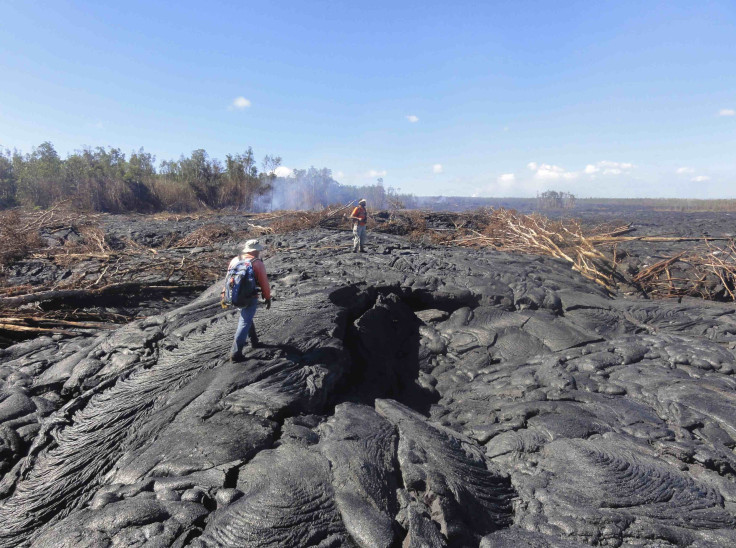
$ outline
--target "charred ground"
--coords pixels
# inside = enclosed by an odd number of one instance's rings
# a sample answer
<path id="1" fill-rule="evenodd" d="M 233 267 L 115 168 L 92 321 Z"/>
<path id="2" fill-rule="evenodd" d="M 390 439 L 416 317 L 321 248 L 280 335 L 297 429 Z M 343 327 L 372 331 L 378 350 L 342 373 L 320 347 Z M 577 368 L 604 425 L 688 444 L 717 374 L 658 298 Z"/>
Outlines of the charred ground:
<path id="1" fill-rule="evenodd" d="M 116 263 L 128 278 L 82 289 L 75 303 L 65 296 L 21 302 L 31 316 L 59 321 L 61 313 L 89 314 L 88 326 L 57 325 L 0 351 L 2 364 L 0 545 L 71 546 L 87 545 L 214 546 L 564 546 L 591 545 L 722 546 L 736 542 L 735 319 L 732 305 L 691 298 L 658 300 L 612 293 L 576 272 L 562 259 L 440 244 L 458 219 L 440 215 L 422 220 L 384 219 L 385 228 L 411 227 L 406 236 L 372 232 L 369 256 L 349 253 L 349 232 L 325 228 L 271 235 L 266 224 L 315 220 L 305 213 L 283 219 L 228 216 L 193 218 L 102 217 L 104 256 L 59 265 L 59 258 L 84 231 L 40 234 L 60 242 L 5 269 L 6 285 L 26 286 L 23 296 L 52 288 L 66 279 L 107 280 L 112 255 L 134 258 L 141 265 Z M 225 361 L 235 324 L 234 312 L 219 308 L 217 278 L 242 237 L 260 233 L 270 247 L 266 262 L 277 300 L 255 317 L 265 347 L 248 351 L 245 365 Z M 631 234 L 729 237 L 734 223 L 727 214 L 652 217 L 635 220 Z M 638 270 L 694 242 L 632 240 L 618 244 Z M 104 313 L 124 316 L 125 325 L 110 324 Z M 327 214 L 316 221 L 329 227 L 339 215 Z M 98 291 L 125 280 L 134 285 Z"/>

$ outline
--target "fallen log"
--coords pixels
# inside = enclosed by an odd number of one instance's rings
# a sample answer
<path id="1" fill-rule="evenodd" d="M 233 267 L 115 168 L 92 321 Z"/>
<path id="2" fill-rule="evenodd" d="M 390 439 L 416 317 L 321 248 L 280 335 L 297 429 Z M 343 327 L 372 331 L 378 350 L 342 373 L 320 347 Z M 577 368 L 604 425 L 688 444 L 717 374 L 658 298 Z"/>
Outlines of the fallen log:
<path id="1" fill-rule="evenodd" d="M 248 228 L 252 231 L 259 235 L 273 234 L 274 230 L 271 228 L 266 226 L 258 225 L 251 223 L 247 223 Z"/>
<path id="2" fill-rule="evenodd" d="M 349 208 L 354 205 L 355 201 L 356 200 L 353 200 L 342 206 L 328 213 L 320 222 L 322 222 L 333 217 L 344 210 Z"/>
<path id="3" fill-rule="evenodd" d="M 162 293 L 186 290 L 198 290 L 205 289 L 210 284 L 166 285 L 155 285 L 139 282 L 126 282 L 124 283 L 111 284 L 95 289 L 71 289 L 53 290 L 15 296 L 0 298 L 0 308 L 9 308 L 31 303 L 76 299 L 86 299 L 111 295 L 137 292 L 156 293 Z"/>
<path id="4" fill-rule="evenodd" d="M 72 336 L 76 334 L 72 331 L 48 328 L 28 326 L 0 323 L 0 331 L 14 332 L 18 332 L 26 334 L 37 334 L 41 335 L 46 334 L 59 334 Z"/>
<path id="5" fill-rule="evenodd" d="M 53 318 L 28 316 L 29 317 L 0 317 L 0 325 L 13 325 L 29 327 L 44 327 L 48 328 L 59 327 L 68 327 L 80 329 L 115 329 L 120 326 L 113 323 L 82 321 L 73 321 Z"/>
<path id="6" fill-rule="evenodd" d="M 588 236 L 587 238 L 590 242 L 599 243 L 613 242 L 616 243 L 637 241 L 648 242 L 686 242 L 695 241 L 699 242 L 718 241 L 728 241 L 733 238 L 721 237 L 682 237 L 674 236 L 670 237 L 664 236 L 615 236 L 605 235 L 603 236 Z"/>
<path id="7" fill-rule="evenodd" d="M 63 250 L 57 253 L 54 253 L 55 250 L 48 250 L 42 253 L 35 253 L 31 254 L 31 258 L 38 259 L 43 259 L 50 258 L 54 259 L 59 258 L 73 258 L 111 260 L 117 258 L 118 254 L 112 253 L 70 253 Z"/>

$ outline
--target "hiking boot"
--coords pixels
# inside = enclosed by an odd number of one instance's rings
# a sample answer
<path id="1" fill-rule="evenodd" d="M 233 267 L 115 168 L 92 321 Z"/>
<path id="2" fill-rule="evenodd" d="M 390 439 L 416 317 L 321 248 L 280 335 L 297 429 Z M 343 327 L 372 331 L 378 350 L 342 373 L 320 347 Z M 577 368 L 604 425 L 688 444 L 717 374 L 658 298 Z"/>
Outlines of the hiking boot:
<path id="1" fill-rule="evenodd" d="M 358 250 L 354 249 L 353 248 L 352 253 L 357 253 L 357 251 Z"/>
<path id="2" fill-rule="evenodd" d="M 245 361 L 245 357 L 240 353 L 231 353 L 230 356 L 230 362 L 235 363 L 240 363 Z"/>
<path id="3" fill-rule="evenodd" d="M 364 249 L 360 249 L 360 253 L 366 253 L 368 252 Z"/>
<path id="4" fill-rule="evenodd" d="M 258 340 L 251 340 L 250 343 L 251 348 L 255 349 L 262 348 L 263 348 L 263 344 Z"/>

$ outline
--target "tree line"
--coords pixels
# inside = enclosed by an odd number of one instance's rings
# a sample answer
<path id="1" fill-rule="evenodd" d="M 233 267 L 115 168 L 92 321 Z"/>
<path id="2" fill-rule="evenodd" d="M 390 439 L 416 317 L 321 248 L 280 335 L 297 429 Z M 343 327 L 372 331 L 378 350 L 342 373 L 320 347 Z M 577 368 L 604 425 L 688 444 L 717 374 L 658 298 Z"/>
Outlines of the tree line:
<path id="1" fill-rule="evenodd" d="M 537 209 L 541 210 L 562 209 L 573 209 L 576 204 L 576 197 L 571 193 L 550 190 L 537 195 Z"/>
<path id="2" fill-rule="evenodd" d="M 331 170 L 324 168 L 296 169 L 289 177 L 277 177 L 274 172 L 281 164 L 281 157 L 266 155 L 259 163 L 250 147 L 243 153 L 227 154 L 224 161 L 210 157 L 204 149 L 196 149 L 188 156 L 183 155 L 177 160 L 164 160 L 156 167 L 156 157 L 141 148 L 127 156 L 118 148 L 105 147 L 85 148 L 61 158 L 50 142 L 44 142 L 27 154 L 8 150 L 0 151 L 0 209 L 20 206 L 46 208 L 59 201 L 70 200 L 81 209 L 111 213 L 171 211 L 181 212 L 208 209 L 232 208 L 250 211 L 266 211 L 276 209 L 318 209 L 334 203 L 345 203 L 363 196 L 375 207 L 403 206 L 411 207 L 414 197 L 384 188 L 381 180 L 371 186 L 355 186 L 343 185 L 333 179 Z"/>

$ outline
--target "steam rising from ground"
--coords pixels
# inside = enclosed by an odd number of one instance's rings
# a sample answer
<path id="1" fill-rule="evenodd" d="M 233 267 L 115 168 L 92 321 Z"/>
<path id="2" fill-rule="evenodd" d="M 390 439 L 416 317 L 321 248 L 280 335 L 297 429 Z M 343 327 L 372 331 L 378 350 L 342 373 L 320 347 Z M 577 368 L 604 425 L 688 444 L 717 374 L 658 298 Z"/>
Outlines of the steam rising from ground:
<path id="1" fill-rule="evenodd" d="M 255 211 L 288 210 L 303 210 L 320 209 L 332 204 L 345 204 L 365 198 L 371 208 L 383 209 L 397 203 L 405 207 L 412 207 L 416 205 L 414 196 L 399 193 L 391 187 L 386 188 L 380 181 L 373 185 L 365 186 L 344 185 L 335 180 L 330 169 L 326 168 L 318 169 L 313 167 L 303 170 L 280 167 L 273 173 L 277 176 L 273 181 L 271 190 L 255 200 L 254 207 Z"/>

